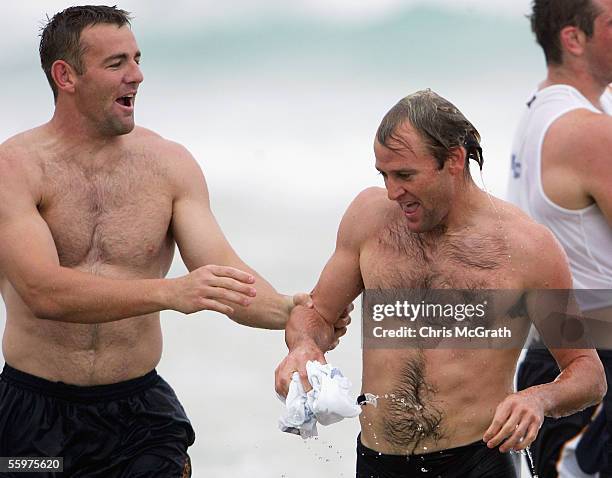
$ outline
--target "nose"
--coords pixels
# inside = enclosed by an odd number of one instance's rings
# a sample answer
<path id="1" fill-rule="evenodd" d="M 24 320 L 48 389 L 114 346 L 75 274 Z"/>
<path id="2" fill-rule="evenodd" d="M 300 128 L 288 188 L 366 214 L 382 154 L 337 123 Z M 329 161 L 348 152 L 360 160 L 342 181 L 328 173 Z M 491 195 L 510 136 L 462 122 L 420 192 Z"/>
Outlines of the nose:
<path id="1" fill-rule="evenodd" d="M 134 61 L 131 65 L 126 75 L 125 80 L 128 83 L 133 83 L 137 84 L 141 83 L 144 79 L 144 77 L 139 64 Z"/>
<path id="2" fill-rule="evenodd" d="M 403 186 L 399 184 L 391 178 L 388 178 L 386 182 L 386 187 L 389 200 L 396 201 L 404 195 L 406 191 Z"/>

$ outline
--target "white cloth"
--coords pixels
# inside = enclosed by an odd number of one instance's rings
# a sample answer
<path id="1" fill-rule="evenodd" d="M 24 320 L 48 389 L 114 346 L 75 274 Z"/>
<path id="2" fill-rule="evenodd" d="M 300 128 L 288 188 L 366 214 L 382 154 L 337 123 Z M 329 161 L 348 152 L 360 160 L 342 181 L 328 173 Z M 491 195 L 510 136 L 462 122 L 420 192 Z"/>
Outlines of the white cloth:
<path id="1" fill-rule="evenodd" d="M 286 409 L 284 414 L 279 420 L 279 428 L 285 432 L 298 434 L 304 438 L 309 438 L 318 435 L 316 423 L 318 422 L 325 426 L 338 422 L 345 418 L 352 418 L 358 416 L 361 412 L 361 407 L 356 404 L 356 400 L 350 389 L 352 385 L 339 369 L 329 364 L 322 365 L 317 361 L 308 361 L 306 365 L 308 380 L 313 388 L 307 394 L 304 390 L 297 371 L 293 373 L 286 399 L 279 395 L 279 399 L 285 403 Z"/>

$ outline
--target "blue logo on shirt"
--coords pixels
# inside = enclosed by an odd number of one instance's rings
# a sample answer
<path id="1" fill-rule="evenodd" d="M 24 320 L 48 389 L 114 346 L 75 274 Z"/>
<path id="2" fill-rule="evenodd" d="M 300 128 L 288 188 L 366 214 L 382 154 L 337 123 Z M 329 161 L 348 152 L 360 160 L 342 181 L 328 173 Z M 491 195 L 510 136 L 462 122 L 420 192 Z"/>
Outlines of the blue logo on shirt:
<path id="1" fill-rule="evenodd" d="M 518 179 L 521 175 L 521 163 L 517 158 L 516 154 L 512 154 L 511 161 L 511 167 L 514 179 Z"/>

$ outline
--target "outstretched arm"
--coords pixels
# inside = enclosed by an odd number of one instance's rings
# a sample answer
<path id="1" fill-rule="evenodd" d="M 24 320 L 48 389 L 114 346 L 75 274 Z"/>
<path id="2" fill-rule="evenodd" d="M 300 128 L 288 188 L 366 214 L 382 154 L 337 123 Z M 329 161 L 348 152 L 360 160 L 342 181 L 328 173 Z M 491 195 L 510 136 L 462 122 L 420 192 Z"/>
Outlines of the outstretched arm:
<path id="1" fill-rule="evenodd" d="M 61 266 L 51 232 L 37 209 L 40 198 L 38 184 L 41 179 L 26 158 L 13 149 L 2 147 L 0 151 L 0 274 L 6 278 L 35 316 L 42 319 L 79 323 L 103 323 L 151 313 L 166 309 L 175 309 L 186 313 L 204 309 L 216 309 L 220 306 L 227 307 L 216 300 L 220 296 L 232 302 L 242 302 L 249 299 L 248 292 L 252 279 L 248 273 L 229 268 L 211 267 L 178 279 L 120 280 L 101 277 Z M 221 276 L 232 282 L 218 288 L 214 281 Z"/>
<path id="2" fill-rule="evenodd" d="M 607 391 L 604 369 L 594 349 L 571 349 L 549 348 L 558 363 L 561 373 L 553 382 L 528 388 L 509 396 L 498 406 L 492 423 L 483 438 L 491 448 L 500 445 L 500 451 L 506 452 L 512 449 L 521 450 L 530 445 L 536 437 L 545 416 L 557 418 L 571 414 L 600 402 Z M 542 295 L 545 301 L 561 295 L 572 287 L 571 277 L 566 257 L 561 247 L 549 231 L 542 227 L 539 232 L 537 277 L 529 287 L 527 302 L 528 312 L 531 318 L 542 317 Z M 549 311 L 555 309 L 545 306 Z M 549 295 L 544 289 L 550 289 Z"/>
<path id="3" fill-rule="evenodd" d="M 184 148 L 176 145 L 173 153 L 178 157 L 177 166 L 174 170 L 176 187 L 176 195 L 173 207 L 173 215 L 172 230 L 184 262 L 190 271 L 211 264 L 219 264 L 232 267 L 247 272 L 254 277 L 253 289 L 257 290 L 248 307 L 232 305 L 233 311 L 227 314 L 231 319 L 241 324 L 254 327 L 273 329 L 284 329 L 291 311 L 294 305 L 294 297 L 280 294 L 263 278 L 240 259 L 222 232 L 210 208 L 209 196 L 205 178 L 198 164 Z M 306 294 L 297 294 L 295 298 L 295 302 L 305 304 L 310 302 Z"/>
<path id="4" fill-rule="evenodd" d="M 287 325 L 285 335 L 289 353 L 276 369 L 275 378 L 276 393 L 286 396 L 292 373 L 298 371 L 305 388 L 309 389 L 305 365 L 308 360 L 317 360 L 324 364 L 324 353 L 328 351 L 333 341 L 333 330 L 342 312 L 357 296 L 364 289 L 359 262 L 360 250 L 364 234 L 358 225 L 366 191 L 356 199 L 347 211 L 340 224 L 335 251 L 323 270 L 317 284 L 312 293 L 313 307 L 309 309 L 298 307 L 294 309 Z"/>

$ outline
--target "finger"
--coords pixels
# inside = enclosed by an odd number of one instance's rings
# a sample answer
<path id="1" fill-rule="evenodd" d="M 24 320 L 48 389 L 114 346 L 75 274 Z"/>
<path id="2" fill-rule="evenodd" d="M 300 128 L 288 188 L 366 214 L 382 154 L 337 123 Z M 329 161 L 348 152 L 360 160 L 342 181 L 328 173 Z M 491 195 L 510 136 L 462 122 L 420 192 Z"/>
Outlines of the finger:
<path id="1" fill-rule="evenodd" d="M 535 421 L 529 425 L 528 430 L 525 436 L 518 446 L 514 449 L 519 450 L 523 450 L 532 444 L 536 438 L 540 427 Z"/>
<path id="2" fill-rule="evenodd" d="M 306 293 L 298 293 L 293 295 L 293 302 L 294 306 L 301 306 L 309 308 L 312 308 L 314 305 L 311 297 L 310 294 Z"/>
<path id="3" fill-rule="evenodd" d="M 208 287 L 204 289 L 206 299 L 222 300 L 238 305 L 246 307 L 252 303 L 252 298 L 236 292 L 222 288 L 214 287 Z"/>
<path id="4" fill-rule="evenodd" d="M 284 397 L 288 395 L 289 382 L 286 377 L 282 372 L 282 366 L 278 366 L 275 372 L 275 389 L 278 394 Z"/>
<path id="5" fill-rule="evenodd" d="M 312 386 L 308 380 L 308 376 L 305 368 L 298 370 L 299 376 L 301 382 L 305 392 L 308 393 L 311 389 L 312 391 Z"/>
<path id="6" fill-rule="evenodd" d="M 334 323 L 334 328 L 339 329 L 346 328 L 351 322 L 351 318 L 347 316 L 346 318 L 341 318 Z"/>
<path id="7" fill-rule="evenodd" d="M 337 340 L 341 337 L 345 335 L 347 331 L 347 328 L 345 327 L 343 328 L 338 328 L 334 330 L 334 338 Z"/>
<path id="8" fill-rule="evenodd" d="M 515 415 L 511 415 L 501 428 L 499 432 L 492 438 L 488 441 L 487 446 L 491 448 L 497 447 L 501 443 L 507 438 L 511 436 L 514 432 L 521 418 Z"/>
<path id="9" fill-rule="evenodd" d="M 510 415 L 510 411 L 508 407 L 502 402 L 497 408 L 493 419 L 491 424 L 483 436 L 483 441 L 488 442 L 495 436 L 498 434 L 502 427 L 506 422 Z"/>
<path id="10" fill-rule="evenodd" d="M 515 428 L 515 430 L 509 438 L 505 440 L 503 444 L 499 448 L 499 452 L 505 453 L 511 450 L 516 449 L 521 444 L 524 439 L 525 435 L 530 424 L 528 420 L 523 419 Z"/>
<path id="11" fill-rule="evenodd" d="M 221 277 L 228 277 L 247 284 L 251 284 L 255 282 L 254 276 L 241 270 L 227 266 L 209 265 L 205 267 L 215 275 Z"/>
<path id="12" fill-rule="evenodd" d="M 343 310 L 340 316 L 341 319 L 343 319 L 349 316 L 350 312 L 352 312 L 354 309 L 354 305 L 355 304 L 351 303 Z"/>
<path id="13" fill-rule="evenodd" d="M 233 314 L 234 310 L 233 308 L 229 306 L 215 300 L 207 299 L 202 299 L 200 302 L 201 307 L 200 310 L 209 310 L 218 312 L 227 315 Z"/>
<path id="14" fill-rule="evenodd" d="M 234 291 L 252 297 L 256 297 L 256 289 L 252 286 L 243 283 L 234 279 L 225 277 L 216 277 L 208 281 L 210 286 L 212 286 Z"/>

